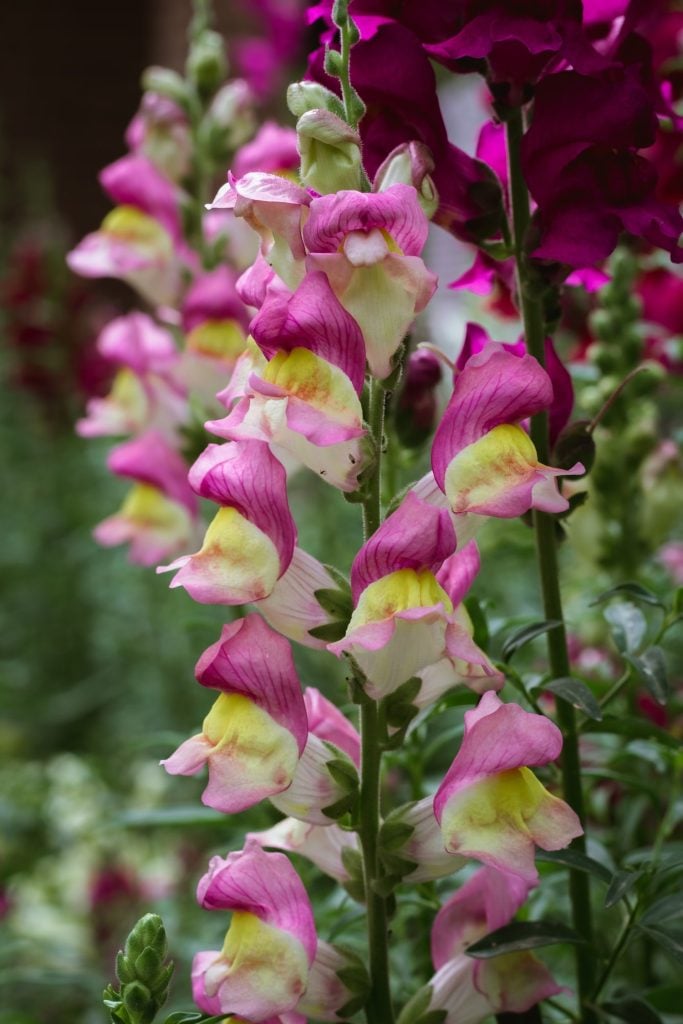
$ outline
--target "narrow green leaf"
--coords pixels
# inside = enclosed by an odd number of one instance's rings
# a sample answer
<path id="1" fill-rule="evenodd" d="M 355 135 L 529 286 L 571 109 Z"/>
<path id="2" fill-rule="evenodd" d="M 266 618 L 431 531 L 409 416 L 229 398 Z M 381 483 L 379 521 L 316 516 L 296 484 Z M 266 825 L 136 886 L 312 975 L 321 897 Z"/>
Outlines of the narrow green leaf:
<path id="1" fill-rule="evenodd" d="M 672 610 L 674 614 L 678 614 L 683 612 L 683 586 L 679 586 L 675 591 L 673 600 L 672 605 Z"/>
<path id="2" fill-rule="evenodd" d="M 601 722 L 587 722 L 584 727 L 584 732 L 620 735 L 635 739 L 650 739 L 675 750 L 680 750 L 680 741 L 646 719 L 639 719 L 632 716 L 614 716 L 608 715 L 603 717 Z"/>
<path id="3" fill-rule="evenodd" d="M 605 866 L 598 861 L 579 851 L 571 849 L 566 849 L 555 851 L 545 851 L 537 850 L 536 861 L 559 864 L 591 875 L 609 886 L 612 880 L 612 872 Z"/>
<path id="4" fill-rule="evenodd" d="M 472 622 L 472 625 L 474 630 L 473 639 L 476 645 L 486 652 L 488 648 L 490 638 L 487 619 L 480 602 L 476 597 L 468 596 L 463 602 Z"/>
<path id="5" fill-rule="evenodd" d="M 204 808 L 193 805 L 181 806 L 138 811 L 127 811 L 117 819 L 119 823 L 127 827 L 188 827 L 225 826 L 226 820 L 225 815 L 208 808 Z"/>
<path id="6" fill-rule="evenodd" d="M 640 647 L 647 631 L 647 624 L 644 615 L 637 606 L 630 602 L 619 602 L 608 606 L 603 611 L 603 615 L 610 627 L 610 631 L 616 647 L 622 653 L 635 653 Z"/>
<path id="7" fill-rule="evenodd" d="M 509 635 L 503 644 L 501 654 L 503 661 L 508 661 L 519 649 L 532 640 L 562 625 L 561 620 L 545 620 L 545 621 L 533 623 L 519 628 Z"/>
<path id="8" fill-rule="evenodd" d="M 638 871 L 619 871 L 614 876 L 609 886 L 605 896 L 604 905 L 605 909 L 609 909 L 621 900 L 636 884 L 642 876 L 642 872 Z"/>
<path id="9" fill-rule="evenodd" d="M 588 686 L 580 680 L 573 677 L 561 677 L 544 684 L 542 688 L 548 690 L 582 712 L 591 719 L 599 722 L 602 718 L 602 713 L 597 700 Z"/>
<path id="10" fill-rule="evenodd" d="M 663 651 L 659 646 L 654 646 L 645 650 L 640 656 L 626 655 L 627 660 L 634 668 L 641 681 L 655 700 L 661 705 L 665 705 L 670 694 L 666 664 Z"/>
<path id="11" fill-rule="evenodd" d="M 477 958 L 489 958 L 508 953 L 562 943 L 581 944 L 585 941 L 572 929 L 559 922 L 543 921 L 518 921 L 505 926 L 490 933 L 466 949 L 468 955 Z"/>
<path id="12" fill-rule="evenodd" d="M 645 1001 L 637 997 L 625 997 L 619 1000 L 612 1000 L 602 1004 L 602 1008 L 612 1015 L 630 1024 L 662 1024 L 662 1019 L 656 1011 Z"/>
<path id="13" fill-rule="evenodd" d="M 639 924 L 647 926 L 654 925 L 661 925 L 663 922 L 683 920 L 683 891 L 677 891 L 660 898 L 650 905 L 640 919 Z"/>
<path id="14" fill-rule="evenodd" d="M 651 938 L 664 950 L 671 956 L 680 963 L 683 963 L 683 928 L 679 928 L 675 930 L 654 925 L 644 926 L 640 921 L 637 926 L 642 932 Z"/>
<path id="15" fill-rule="evenodd" d="M 617 585 L 599 594 L 590 604 L 590 606 L 595 606 L 617 595 L 625 595 L 635 600 L 654 606 L 664 608 L 662 601 L 650 590 L 635 581 L 629 581 Z"/>

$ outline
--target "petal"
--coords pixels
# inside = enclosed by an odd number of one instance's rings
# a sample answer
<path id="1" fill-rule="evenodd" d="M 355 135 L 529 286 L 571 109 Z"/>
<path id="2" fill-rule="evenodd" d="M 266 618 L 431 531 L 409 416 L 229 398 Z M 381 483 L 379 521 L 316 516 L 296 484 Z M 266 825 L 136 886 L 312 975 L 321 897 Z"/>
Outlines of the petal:
<path id="1" fill-rule="evenodd" d="M 209 526 L 200 551 L 168 566 L 160 567 L 158 571 L 179 570 L 170 583 L 171 588 L 183 586 L 192 598 L 200 603 L 236 605 L 259 600 L 271 593 L 280 573 L 280 560 L 277 549 L 269 537 L 233 508 L 226 507 L 220 509 Z"/>
<path id="2" fill-rule="evenodd" d="M 363 591 L 371 584 L 401 569 L 422 570 L 427 569 L 434 574 L 440 569 L 442 564 L 455 550 L 456 537 L 448 512 L 430 505 L 409 492 L 397 510 L 390 515 L 360 550 L 353 563 L 351 577 L 354 601 L 358 602 Z"/>
<path id="3" fill-rule="evenodd" d="M 259 610 L 271 626 L 290 639 L 310 648 L 325 649 L 327 643 L 312 636 L 309 631 L 331 622 L 330 616 L 316 600 L 315 591 L 323 589 L 335 589 L 338 585 L 323 564 L 300 548 L 295 547 L 289 567 L 276 583 L 271 593 L 259 602 Z"/>
<path id="4" fill-rule="evenodd" d="M 209 444 L 188 472 L 190 484 L 197 493 L 224 506 L 231 506 L 269 538 L 278 552 L 280 564 L 278 577 L 288 568 L 296 541 L 296 527 L 288 506 L 286 486 L 286 473 L 281 463 L 272 455 L 267 444 L 256 441 L 241 441 L 223 445 Z"/>
<path id="5" fill-rule="evenodd" d="M 304 699 L 308 721 L 308 729 L 320 739 L 333 744 L 343 751 L 349 756 L 356 766 L 360 766 L 360 737 L 357 731 L 339 709 L 326 698 L 315 687 L 307 687 L 304 692 Z"/>
<path id="6" fill-rule="evenodd" d="M 342 882 L 348 881 L 350 876 L 343 863 L 342 854 L 345 849 L 358 849 L 358 843 L 356 835 L 333 824 L 321 826 L 313 825 L 290 817 L 284 819 L 269 829 L 258 833 L 248 833 L 246 839 L 258 842 L 263 848 L 273 848 L 299 854 L 307 859 L 327 875 Z"/>
<path id="7" fill-rule="evenodd" d="M 527 354 L 519 356 L 507 351 L 497 343 L 491 343 L 480 352 L 473 355 L 455 381 L 454 390 L 443 418 L 435 436 L 432 453 L 432 467 L 437 483 L 443 489 L 447 469 L 453 458 L 462 450 L 502 424 L 513 424 L 548 407 L 552 400 L 552 386 L 549 377 L 536 360 Z"/>
<path id="8" fill-rule="evenodd" d="M 332 823 L 332 819 L 324 813 L 323 808 L 328 807 L 349 793 L 335 781 L 327 770 L 326 763 L 336 755 L 316 736 L 309 732 L 305 749 L 297 765 L 291 785 L 284 791 L 270 798 L 273 805 L 285 814 L 311 824 L 324 826 Z"/>
<path id="9" fill-rule="evenodd" d="M 416 256 L 421 253 L 427 239 L 428 222 L 420 206 L 416 190 L 411 186 L 399 183 L 380 193 L 367 193 L 345 190 L 315 199 L 311 203 L 309 219 L 304 227 L 304 238 L 308 251 L 314 253 L 336 252 L 348 234 L 355 232 L 367 233 L 375 229 L 383 230 L 402 254 Z"/>
<path id="10" fill-rule="evenodd" d="M 220 690 L 226 693 L 241 694 L 262 709 L 277 723 L 285 728 L 295 738 L 299 753 L 303 752 L 309 728 L 304 699 L 289 642 L 269 627 L 259 615 L 252 613 L 223 627 L 220 640 L 205 650 L 195 666 L 195 677 L 202 685 Z"/>
<path id="11" fill-rule="evenodd" d="M 199 902 L 205 909 L 242 910 L 255 914 L 267 923 L 297 937 L 305 949 L 309 965 L 314 960 L 316 937 L 310 902 L 303 884 L 286 856 L 279 853 L 266 853 L 254 842 L 246 844 L 244 849 L 223 858 L 216 856 L 211 859 L 208 871 L 199 882 L 197 896 Z"/>
<path id="12" fill-rule="evenodd" d="M 365 368 L 365 343 L 359 326 L 341 304 L 332 289 L 325 274 L 320 271 L 312 271 L 307 275 L 294 293 L 281 292 L 270 294 L 251 326 L 253 336 L 266 355 L 271 358 L 277 351 L 301 347 L 307 348 L 321 358 L 337 366 L 351 381 L 358 394 L 362 390 Z"/>
<path id="13" fill-rule="evenodd" d="M 477 988 L 486 998 L 496 1013 L 522 1014 L 541 1001 L 567 990 L 557 984 L 546 966 L 528 951 L 500 956 L 491 961 L 479 961 L 475 976 L 475 983 Z"/>
<path id="14" fill-rule="evenodd" d="M 198 504 L 187 479 L 188 467 L 183 458 L 158 431 L 151 430 L 113 449 L 107 459 L 107 467 L 113 473 L 140 481 L 155 487 L 173 500 L 185 506 L 191 515 L 197 516 Z"/>
<path id="15" fill-rule="evenodd" d="M 436 573 L 437 582 L 442 586 L 455 607 L 463 601 L 480 569 L 480 560 L 478 548 L 474 540 L 471 540 L 446 559 Z"/>

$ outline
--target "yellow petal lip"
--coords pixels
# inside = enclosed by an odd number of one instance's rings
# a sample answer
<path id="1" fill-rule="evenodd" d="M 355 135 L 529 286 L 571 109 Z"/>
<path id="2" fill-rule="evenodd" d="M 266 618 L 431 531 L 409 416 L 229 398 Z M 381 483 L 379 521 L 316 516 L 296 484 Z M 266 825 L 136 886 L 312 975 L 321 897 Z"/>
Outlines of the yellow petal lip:
<path id="1" fill-rule="evenodd" d="M 347 635 L 360 626 L 389 619 L 402 612 L 421 607 L 427 608 L 442 604 L 445 612 L 449 614 L 453 612 L 453 604 L 430 570 L 400 569 L 372 583 L 363 591 L 349 624 Z"/>
<path id="2" fill-rule="evenodd" d="M 503 424 L 494 428 L 482 437 L 457 453 L 448 466 L 443 487 L 454 511 L 460 513 L 494 501 L 511 488 L 529 479 L 539 467 L 536 450 L 529 436 L 519 425 Z"/>

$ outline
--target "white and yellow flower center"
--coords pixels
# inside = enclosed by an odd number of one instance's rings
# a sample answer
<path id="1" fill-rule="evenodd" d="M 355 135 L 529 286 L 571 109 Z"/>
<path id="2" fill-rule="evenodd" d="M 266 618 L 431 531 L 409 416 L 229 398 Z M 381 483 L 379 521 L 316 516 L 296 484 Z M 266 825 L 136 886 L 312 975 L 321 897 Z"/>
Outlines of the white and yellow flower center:
<path id="1" fill-rule="evenodd" d="M 232 364 L 245 349 L 246 345 L 246 337 L 240 324 L 233 318 L 223 320 L 208 320 L 194 328 L 186 337 L 186 350 L 211 358 L 218 359 Z"/>
<path id="2" fill-rule="evenodd" d="M 358 425 L 362 420 L 362 408 L 358 397 L 348 377 L 337 367 L 304 348 L 296 348 L 288 352 L 279 350 L 262 372 L 262 379 L 282 389 L 292 396 L 325 413 L 328 419 L 350 425 Z"/>
<path id="3" fill-rule="evenodd" d="M 122 205 L 114 208 L 104 219 L 101 226 L 103 232 L 130 244 L 152 252 L 162 252 L 170 256 L 173 248 L 172 241 L 168 233 L 157 220 L 135 207 L 127 205 Z"/>
<path id="4" fill-rule="evenodd" d="M 502 424 L 494 428 L 483 437 L 464 448 L 452 459 L 445 474 L 444 489 L 454 511 L 459 514 L 488 503 L 529 478 L 539 466 L 536 450 L 527 433 L 517 425 Z"/>
<path id="5" fill-rule="evenodd" d="M 435 606 L 441 603 L 446 613 L 453 612 L 453 606 L 447 594 L 438 583 L 433 573 L 427 570 L 400 569 L 368 585 L 362 593 L 350 621 L 347 633 L 351 633 L 355 629 L 369 623 L 383 621 L 410 609 Z"/>
<path id="6" fill-rule="evenodd" d="M 523 767 L 495 774 L 459 791 L 446 803 L 441 820 L 442 833 L 448 849 L 452 852 L 471 849 L 494 851 L 505 844 L 505 835 L 514 832 L 530 836 L 529 822 L 537 813 L 542 803 L 553 799 L 529 768 Z"/>
<path id="7" fill-rule="evenodd" d="M 238 772 L 235 784 L 243 783 L 250 788 L 258 789 L 274 787 L 279 792 L 290 784 L 299 759 L 297 743 L 291 732 L 277 722 L 265 711 L 244 695 L 223 693 L 217 699 L 203 723 L 203 732 L 214 748 L 210 757 L 224 757 L 233 761 Z"/>
<path id="8" fill-rule="evenodd" d="M 304 948 L 297 938 L 260 920 L 256 915 L 245 911 L 234 911 L 222 950 L 222 955 L 207 970 L 205 978 L 206 994 L 213 997 L 225 981 L 232 978 L 242 992 L 246 990 L 263 997 L 264 1003 L 279 1007 L 278 1012 L 285 1012 L 294 1008 L 305 990 L 308 978 L 308 962 Z"/>
<path id="9" fill-rule="evenodd" d="M 133 486 L 128 493 L 118 514 L 138 526 L 161 534 L 182 535 L 186 533 L 189 527 L 190 517 L 185 507 L 169 498 L 160 490 L 152 485 L 139 483 Z"/>
<path id="10" fill-rule="evenodd" d="M 201 550 L 194 558 L 204 562 L 212 575 L 228 589 L 252 595 L 247 600 L 255 600 L 270 594 L 280 574 L 280 561 L 278 552 L 272 540 L 261 530 L 232 507 L 223 507 L 218 512 L 207 529 Z"/>

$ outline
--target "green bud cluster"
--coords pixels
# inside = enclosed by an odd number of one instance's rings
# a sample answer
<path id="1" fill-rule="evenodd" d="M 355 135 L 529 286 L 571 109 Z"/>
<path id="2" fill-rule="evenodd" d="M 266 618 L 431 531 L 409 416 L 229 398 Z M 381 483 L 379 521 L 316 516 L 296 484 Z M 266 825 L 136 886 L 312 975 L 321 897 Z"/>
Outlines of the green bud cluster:
<path id="1" fill-rule="evenodd" d="M 126 940 L 124 949 L 119 951 L 116 960 L 116 974 L 120 987 L 118 991 L 110 984 L 103 993 L 104 1004 L 108 1007 L 113 1024 L 151 1024 L 167 999 L 169 983 L 174 969 L 174 962 L 167 962 L 168 949 L 165 929 L 160 916 L 151 913 L 143 916 L 135 925 Z"/>

